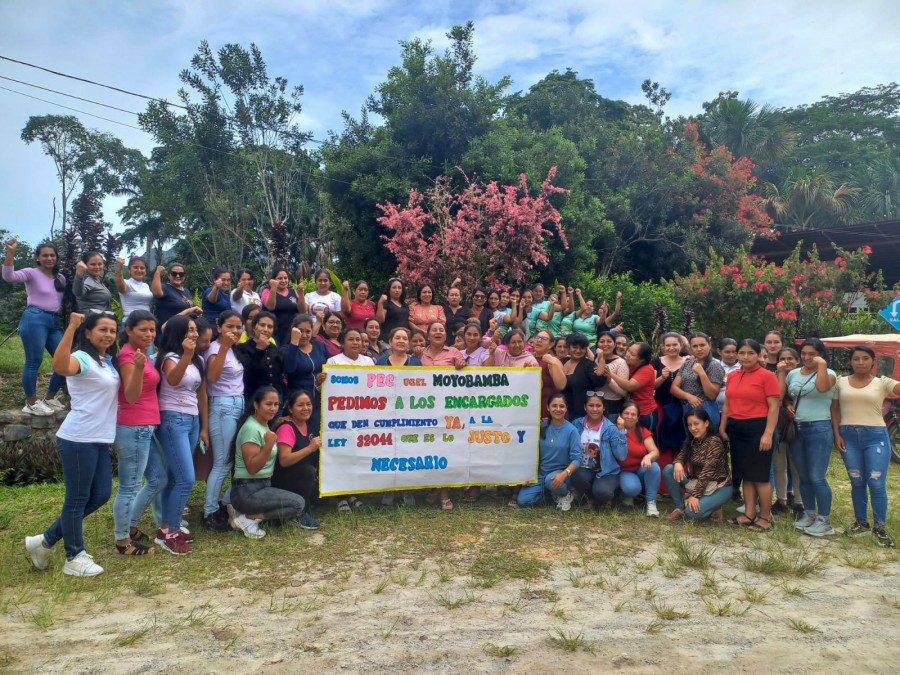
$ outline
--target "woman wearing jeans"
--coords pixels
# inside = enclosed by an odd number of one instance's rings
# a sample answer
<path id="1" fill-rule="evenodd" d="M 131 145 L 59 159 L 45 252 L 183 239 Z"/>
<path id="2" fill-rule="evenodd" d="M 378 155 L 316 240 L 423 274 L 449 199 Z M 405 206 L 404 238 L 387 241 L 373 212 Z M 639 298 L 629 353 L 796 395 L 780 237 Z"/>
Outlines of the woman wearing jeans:
<path id="1" fill-rule="evenodd" d="M 72 314 L 66 331 L 54 355 L 53 366 L 55 371 L 68 378 L 72 409 L 58 430 L 56 440 L 62 463 L 66 492 L 61 515 L 43 534 L 26 537 L 25 547 L 34 565 L 38 570 L 47 568 L 55 544 L 63 538 L 67 559 L 63 571 L 70 576 L 96 576 L 104 571 L 85 550 L 82 525 L 84 518 L 97 510 L 109 500 L 112 487 L 112 470 L 109 446 L 115 439 L 119 376 L 113 365 L 117 325 L 114 314 L 97 312 L 86 317 L 77 313 Z M 77 350 L 72 352 L 73 343 Z"/>
<path id="2" fill-rule="evenodd" d="M 50 380 L 45 398 L 39 401 L 37 397 L 37 377 L 45 349 L 52 357 L 63 336 L 59 315 L 66 278 L 58 272 L 58 252 L 54 245 L 47 243 L 38 245 L 35 255 L 37 267 L 14 270 L 14 259 L 18 244 L 14 238 L 6 242 L 6 255 L 2 270 L 2 277 L 5 281 L 25 284 L 27 298 L 27 305 L 17 328 L 25 351 L 25 365 L 22 372 L 22 384 L 27 403 L 21 412 L 37 416 L 49 416 L 65 408 L 56 398 L 56 394 L 62 387 L 65 379 L 55 371 Z"/>
<path id="3" fill-rule="evenodd" d="M 863 534 L 870 531 L 867 513 L 869 493 L 871 498 L 874 521 L 871 531 L 880 546 L 893 547 L 894 543 L 885 529 L 888 504 L 886 481 L 891 459 L 891 443 L 882 415 L 882 403 L 888 395 L 900 395 L 900 382 L 887 377 L 876 377 L 872 371 L 876 364 L 875 352 L 867 346 L 854 346 L 851 351 L 852 375 L 837 379 L 835 398 L 832 403 L 832 423 L 837 447 L 842 453 L 851 483 L 852 499 L 856 521 L 847 534 Z M 895 357 L 900 358 L 900 350 Z"/>
<path id="4" fill-rule="evenodd" d="M 213 465 L 207 480 L 203 524 L 214 531 L 230 531 L 227 508 L 219 502 L 223 485 L 231 469 L 228 459 L 232 442 L 237 431 L 238 422 L 244 411 L 244 368 L 231 348 L 239 342 L 242 329 L 241 317 L 236 311 L 225 310 L 217 317 L 218 337 L 206 351 L 206 376 L 209 405 L 209 431 L 213 456 Z M 231 501 L 226 494 L 226 502 Z"/>
<path id="5" fill-rule="evenodd" d="M 722 521 L 722 507 L 731 497 L 731 476 L 728 465 L 727 453 L 721 438 L 717 434 L 708 414 L 704 408 L 692 408 L 685 416 L 688 436 L 674 462 L 664 468 L 664 477 L 675 507 L 665 518 L 670 521 L 686 516 L 695 521 L 708 518 L 718 521 Z M 686 488 L 687 498 L 682 497 L 681 487 Z"/>
<path id="6" fill-rule="evenodd" d="M 135 526 L 147 504 L 141 504 L 139 510 L 134 509 L 153 444 L 153 434 L 160 420 L 157 392 L 160 376 L 147 357 L 147 351 L 152 348 L 156 333 L 156 319 L 150 312 L 138 309 L 132 311 L 124 324 L 127 341 L 118 354 L 117 361 L 121 382 L 118 394 L 119 410 L 115 438 L 115 447 L 118 460 L 119 487 L 113 504 L 114 529 L 117 553 L 124 555 L 145 555 L 155 551 L 146 545 L 150 538 Z"/>
<path id="7" fill-rule="evenodd" d="M 162 492 L 162 516 L 155 542 L 168 552 L 179 555 L 192 553 L 188 535 L 179 528 L 182 514 L 194 484 L 195 476 L 192 458 L 193 450 L 200 438 L 209 447 L 207 424 L 207 399 L 202 358 L 196 353 L 198 334 L 195 319 L 177 315 L 166 321 L 156 365 L 161 377 L 159 393 L 160 423 L 158 434 L 167 465 L 168 481 Z"/>
<path id="8" fill-rule="evenodd" d="M 788 373 L 785 380 L 785 391 L 791 398 L 797 430 L 796 435 L 790 446 L 790 453 L 799 474 L 799 489 L 804 507 L 804 515 L 794 523 L 794 527 L 809 535 L 819 537 L 832 535 L 836 532 L 831 525 L 830 514 L 832 499 L 832 491 L 827 481 L 827 472 L 834 442 L 834 436 L 831 420 L 831 407 L 837 377 L 824 360 L 825 346 L 820 339 L 812 338 L 803 342 L 800 349 L 801 367 Z"/>

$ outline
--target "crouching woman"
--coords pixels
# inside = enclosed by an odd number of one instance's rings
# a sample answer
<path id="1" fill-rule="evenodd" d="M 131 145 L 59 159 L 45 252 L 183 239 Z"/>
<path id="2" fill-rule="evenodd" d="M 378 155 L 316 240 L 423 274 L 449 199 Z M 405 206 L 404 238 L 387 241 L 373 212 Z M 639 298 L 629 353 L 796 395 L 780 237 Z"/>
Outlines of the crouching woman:
<path id="1" fill-rule="evenodd" d="M 672 464 L 665 467 L 664 478 L 676 507 L 665 518 L 670 521 L 685 516 L 696 521 L 708 518 L 717 521 L 722 521 L 722 507 L 731 497 L 731 478 L 725 446 L 713 427 L 708 413 L 702 408 L 694 408 L 687 413 L 685 419 L 689 436 L 685 441 L 679 454 Z M 681 487 L 685 487 L 686 499 L 682 496 Z"/>
<path id="2" fill-rule="evenodd" d="M 570 478 L 580 465 L 582 452 L 580 437 L 576 427 L 565 419 L 568 410 L 565 397 L 561 392 L 553 395 L 548 402 L 549 420 L 542 423 L 540 437 L 538 478 L 537 482 L 522 486 L 517 496 L 518 506 L 531 506 L 547 503 L 552 496 L 560 510 L 570 510 L 573 499 L 569 486 Z"/>
<path id="3" fill-rule="evenodd" d="M 260 538 L 266 534 L 259 526 L 259 521 L 270 520 L 303 522 L 305 500 L 298 494 L 270 486 L 278 453 L 276 433 L 267 427 L 279 410 L 279 394 L 275 388 L 266 386 L 258 389 L 252 397 L 252 413 L 245 416 L 237 434 L 234 447 L 234 472 L 232 484 L 232 505 L 254 526 L 241 528 L 249 538 Z"/>

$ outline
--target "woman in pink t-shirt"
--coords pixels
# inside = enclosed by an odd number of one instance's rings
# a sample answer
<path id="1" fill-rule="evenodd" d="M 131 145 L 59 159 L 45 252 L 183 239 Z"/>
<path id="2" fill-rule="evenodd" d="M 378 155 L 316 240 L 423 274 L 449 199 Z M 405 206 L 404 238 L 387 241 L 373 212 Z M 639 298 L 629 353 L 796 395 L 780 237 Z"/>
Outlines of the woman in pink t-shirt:
<path id="1" fill-rule="evenodd" d="M 150 501 L 166 482 L 164 466 L 153 441 L 153 435 L 160 420 L 157 390 L 160 380 L 160 374 L 147 357 L 147 350 L 152 347 L 156 334 L 156 318 L 148 310 L 132 310 L 125 324 L 127 342 L 118 353 L 117 362 L 120 378 L 118 397 L 119 407 L 115 439 L 115 446 L 118 463 L 119 486 L 113 505 L 114 528 L 117 554 L 139 556 L 154 552 L 154 548 L 147 546 L 150 537 L 138 529 L 137 524 Z M 143 499 L 138 499 L 144 474 L 148 479 Z"/>

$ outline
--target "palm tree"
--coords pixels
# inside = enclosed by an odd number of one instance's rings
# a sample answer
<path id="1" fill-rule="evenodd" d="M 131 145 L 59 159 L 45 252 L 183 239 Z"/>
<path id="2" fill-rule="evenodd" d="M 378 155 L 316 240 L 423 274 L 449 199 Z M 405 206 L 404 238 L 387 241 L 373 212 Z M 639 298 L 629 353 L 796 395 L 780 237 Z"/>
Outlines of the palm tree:
<path id="1" fill-rule="evenodd" d="M 865 167 L 860 174 L 859 182 L 862 187 L 862 195 L 860 201 L 861 208 L 868 218 L 876 220 L 900 219 L 900 155 L 892 157 L 885 157 Z"/>
<path id="2" fill-rule="evenodd" d="M 820 171 L 812 171 L 802 165 L 791 168 L 786 179 L 780 187 L 768 182 L 763 183 L 760 190 L 769 214 L 776 222 L 800 231 L 849 223 L 853 209 L 861 192 L 860 188 L 844 183 L 837 186 L 831 177 Z"/>
<path id="3" fill-rule="evenodd" d="M 767 104 L 760 106 L 752 100 L 741 100 L 730 98 L 718 101 L 706 114 L 701 126 L 714 146 L 725 145 L 737 157 L 747 157 L 757 164 L 776 161 L 785 157 L 795 145 L 795 134 L 782 122 L 780 114 Z"/>

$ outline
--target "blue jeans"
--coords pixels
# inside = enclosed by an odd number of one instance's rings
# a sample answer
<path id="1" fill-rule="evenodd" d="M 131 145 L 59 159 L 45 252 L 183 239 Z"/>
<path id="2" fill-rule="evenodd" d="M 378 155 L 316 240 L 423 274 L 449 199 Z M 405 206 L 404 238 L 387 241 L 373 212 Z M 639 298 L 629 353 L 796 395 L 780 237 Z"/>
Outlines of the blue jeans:
<path id="1" fill-rule="evenodd" d="M 655 501 L 657 497 L 658 492 L 661 482 L 661 471 L 658 463 L 654 461 L 649 468 L 640 467 L 634 471 L 622 471 L 619 476 L 619 486 L 624 496 L 629 497 L 637 496 L 643 487 L 645 492 L 645 496 L 648 501 Z"/>
<path id="2" fill-rule="evenodd" d="M 569 480 L 568 476 L 556 490 L 551 489 L 551 483 L 554 477 L 562 471 L 555 471 L 545 475 L 539 475 L 537 482 L 520 488 L 517 499 L 519 506 L 533 506 L 549 502 L 551 497 L 556 498 L 565 497 L 569 491 Z"/>
<path id="3" fill-rule="evenodd" d="M 156 425 L 117 425 L 116 430 L 115 445 L 118 461 L 119 486 L 113 504 L 114 534 L 117 540 L 128 539 L 130 531 L 132 507 L 141 488 L 142 479 L 147 465 Z"/>
<path id="4" fill-rule="evenodd" d="M 693 520 L 701 520 L 709 518 L 711 514 L 717 510 L 730 500 L 733 488 L 730 484 L 719 488 L 710 495 L 704 495 L 699 498 L 700 511 L 696 512 L 686 509 L 681 488 L 687 483 L 690 478 L 686 471 L 684 478 L 678 482 L 674 477 L 674 463 L 665 467 L 663 474 L 675 507 L 684 510 L 684 515 Z"/>
<path id="5" fill-rule="evenodd" d="M 204 508 L 204 515 L 212 515 L 219 509 L 219 500 L 223 485 L 231 470 L 232 464 L 228 462 L 231 445 L 237 432 L 237 424 L 244 411 L 244 396 L 215 396 L 209 398 L 209 430 L 213 463 L 206 485 L 206 500 Z"/>
<path id="6" fill-rule="evenodd" d="M 834 442 L 833 428 L 830 420 L 797 422 L 797 433 L 790 445 L 790 453 L 798 472 L 800 480 L 799 490 L 805 511 L 817 514 L 822 517 L 829 517 L 832 503 L 832 491 L 826 477 Z"/>
<path id="7" fill-rule="evenodd" d="M 871 497 L 874 522 L 875 527 L 883 527 L 886 521 L 888 502 L 886 487 L 887 474 L 891 459 L 891 443 L 886 427 L 854 425 L 840 425 L 840 431 L 845 443 L 846 451 L 842 454 L 851 484 L 852 501 L 856 520 L 867 521 L 868 493 Z"/>
<path id="8" fill-rule="evenodd" d="M 38 373 L 45 350 L 52 356 L 60 342 L 63 334 L 60 324 L 59 315 L 30 305 L 25 308 L 18 327 L 25 354 L 25 363 L 22 373 L 21 381 L 26 397 L 36 397 L 36 391 Z M 54 372 L 48 386 L 48 395 L 53 396 L 61 389 L 65 378 Z"/>
<path id="9" fill-rule="evenodd" d="M 601 505 L 611 503 L 615 497 L 615 493 L 619 486 L 619 480 L 620 474 L 606 474 L 598 478 L 596 469 L 580 467 L 573 472 L 571 479 L 572 488 Z"/>
<path id="10" fill-rule="evenodd" d="M 108 443 L 83 443 L 71 441 L 57 437 L 56 441 L 62 464 L 66 491 L 61 515 L 43 534 L 44 541 L 49 547 L 54 545 L 63 538 L 67 560 L 71 560 L 84 550 L 83 530 L 82 526 L 84 518 L 100 508 L 109 500 L 112 489 L 112 466 Z"/>
<path id="11" fill-rule="evenodd" d="M 144 475 L 146 482 L 143 487 L 133 500 L 130 512 L 130 527 L 136 527 L 148 506 L 152 504 L 154 521 L 158 528 L 162 520 L 161 493 L 168 481 L 166 465 L 158 437 L 159 431 L 157 427 L 157 432 L 151 439 Z"/>
<path id="12" fill-rule="evenodd" d="M 158 432 L 166 462 L 168 481 L 162 492 L 162 523 L 166 523 L 171 528 L 178 529 L 182 519 L 182 515 L 195 481 L 195 475 L 193 463 L 193 450 L 197 443 L 200 429 L 199 416 L 171 411 L 161 411 L 161 421 Z"/>

